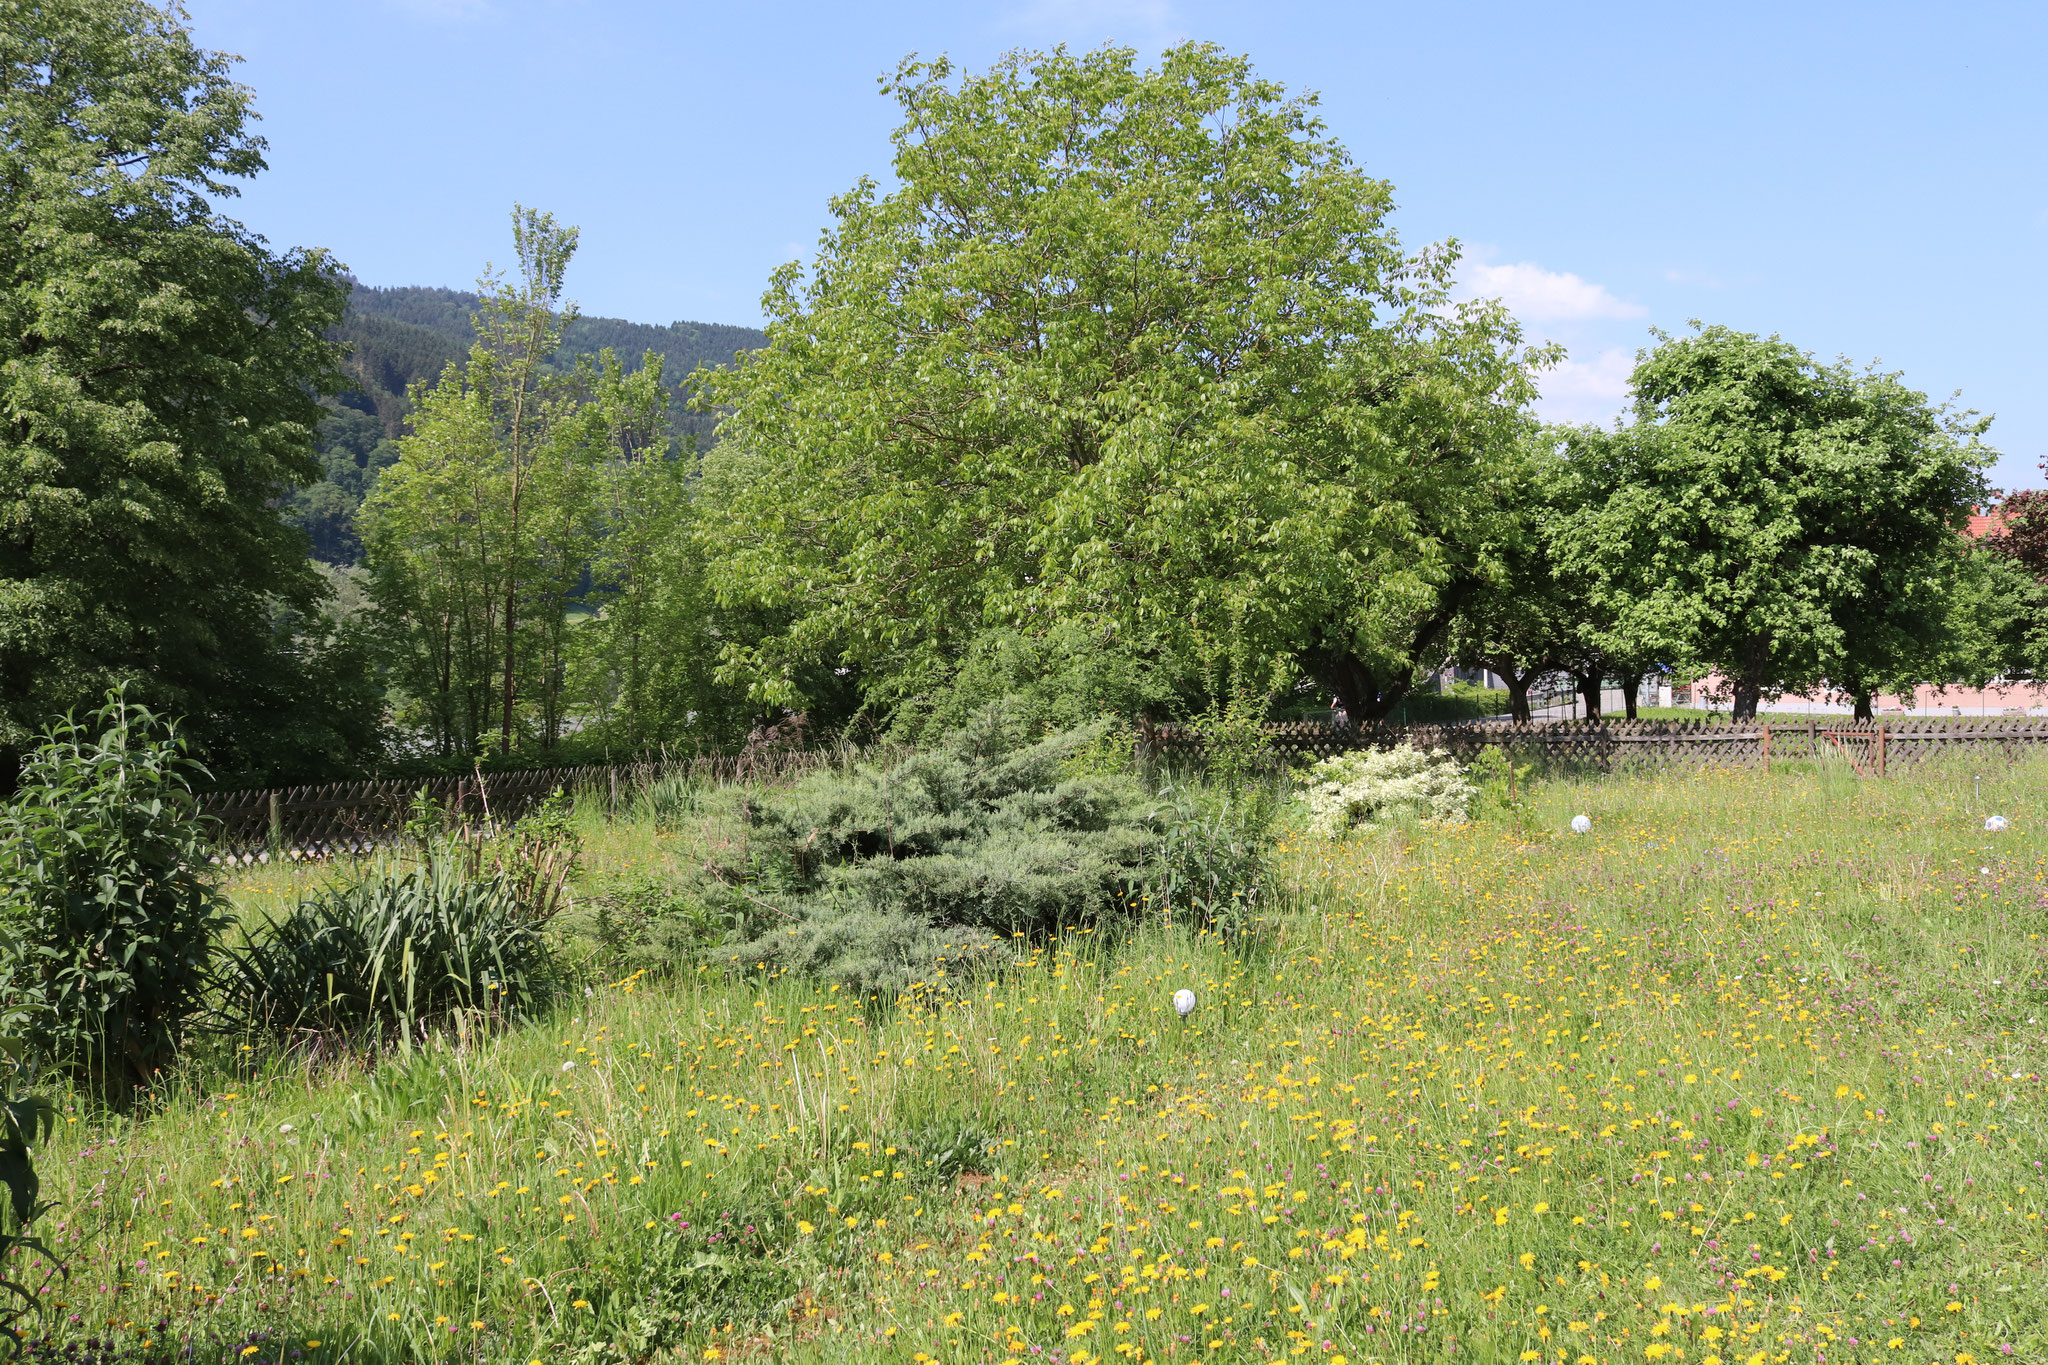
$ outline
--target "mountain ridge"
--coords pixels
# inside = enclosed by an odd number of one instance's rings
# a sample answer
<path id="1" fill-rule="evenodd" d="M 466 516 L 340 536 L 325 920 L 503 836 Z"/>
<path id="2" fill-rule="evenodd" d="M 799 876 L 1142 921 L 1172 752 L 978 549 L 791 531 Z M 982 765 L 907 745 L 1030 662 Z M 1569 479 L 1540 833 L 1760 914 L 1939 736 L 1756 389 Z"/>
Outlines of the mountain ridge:
<path id="1" fill-rule="evenodd" d="M 350 349 L 342 367 L 357 380 L 357 387 L 325 401 L 330 415 L 321 423 L 316 449 L 325 476 L 292 496 L 290 516 L 309 536 L 314 557 L 333 566 L 359 561 L 363 549 L 354 527 L 354 514 L 381 471 L 398 457 L 397 438 L 404 434 L 412 386 L 436 381 L 449 364 L 463 361 L 475 336 L 471 317 L 482 301 L 475 292 L 432 286 L 368 286 L 354 281 L 347 312 L 335 336 Z M 639 368 L 650 350 L 662 356 L 665 380 L 675 394 L 685 376 L 700 366 L 731 365 L 737 353 L 766 345 L 765 333 L 751 327 L 680 320 L 662 326 L 603 316 L 579 316 L 565 330 L 558 365 L 610 348 L 630 372 Z M 672 399 L 669 425 L 677 437 L 707 447 L 715 441 L 715 416 L 689 411 Z"/>

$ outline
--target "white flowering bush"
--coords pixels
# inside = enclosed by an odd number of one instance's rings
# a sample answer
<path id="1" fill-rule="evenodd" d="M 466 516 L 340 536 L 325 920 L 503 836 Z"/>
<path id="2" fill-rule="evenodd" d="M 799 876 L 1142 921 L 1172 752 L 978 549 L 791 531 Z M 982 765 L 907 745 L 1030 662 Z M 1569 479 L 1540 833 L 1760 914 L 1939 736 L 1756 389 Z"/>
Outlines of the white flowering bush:
<path id="1" fill-rule="evenodd" d="M 1312 765 L 1304 776 L 1308 788 L 1296 798 L 1307 806 L 1310 828 L 1317 833 L 1334 836 L 1403 810 L 1433 822 L 1452 823 L 1466 821 L 1471 803 L 1480 796 L 1455 759 L 1441 750 L 1422 751 L 1406 743 L 1385 749 L 1365 749 L 1340 754 Z"/>

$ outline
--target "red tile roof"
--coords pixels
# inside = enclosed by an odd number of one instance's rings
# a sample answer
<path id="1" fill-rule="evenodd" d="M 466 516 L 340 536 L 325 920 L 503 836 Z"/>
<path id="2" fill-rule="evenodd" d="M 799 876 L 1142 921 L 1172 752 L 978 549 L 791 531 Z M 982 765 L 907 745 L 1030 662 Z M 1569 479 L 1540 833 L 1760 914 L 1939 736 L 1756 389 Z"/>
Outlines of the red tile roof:
<path id="1" fill-rule="evenodd" d="M 1967 533 L 1972 540 L 2005 533 L 2005 513 L 2001 508 L 1986 512 L 1979 511 L 1970 515 Z"/>

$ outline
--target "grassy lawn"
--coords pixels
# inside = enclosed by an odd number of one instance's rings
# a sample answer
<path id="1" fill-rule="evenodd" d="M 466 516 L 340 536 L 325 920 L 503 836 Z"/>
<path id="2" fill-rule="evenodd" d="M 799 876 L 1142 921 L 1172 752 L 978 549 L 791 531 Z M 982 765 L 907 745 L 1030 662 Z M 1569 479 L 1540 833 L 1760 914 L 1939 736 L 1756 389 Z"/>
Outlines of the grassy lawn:
<path id="1" fill-rule="evenodd" d="M 631 1360 L 677 1320 L 688 1359 L 1034 1362 L 1339 1361 L 1981 1362 L 2048 1359 L 2042 1022 L 2048 1007 L 2048 766 L 1987 771 L 1979 799 L 1967 769 L 1931 767 L 1864 784 L 1838 770 L 1674 774 L 1539 786 L 1526 819 L 1284 845 L 1290 890 L 1271 930 L 1229 941 L 1156 920 L 1114 936 L 1076 932 L 993 979 L 945 981 L 931 998 L 885 1008 L 806 981 L 706 967 L 594 986 L 550 1021 L 485 1041 L 457 1037 L 369 1069 L 347 1062 L 233 1074 L 234 1052 L 135 1124 L 73 1112 L 43 1161 L 53 1241 L 73 1266 L 47 1322 L 64 1339 L 125 1343 L 126 1358 L 361 1360 Z M 698 834 L 592 825 L 591 877 L 691 858 Z M 253 907 L 296 893 L 289 873 L 253 872 L 242 888 Z M 1169 1000 L 1184 985 L 1201 1001 L 1184 1021 Z M 1990 810 L 2012 817 L 2009 833 L 1981 832 Z M 1559 833 L 1582 810 L 1593 834 Z"/>

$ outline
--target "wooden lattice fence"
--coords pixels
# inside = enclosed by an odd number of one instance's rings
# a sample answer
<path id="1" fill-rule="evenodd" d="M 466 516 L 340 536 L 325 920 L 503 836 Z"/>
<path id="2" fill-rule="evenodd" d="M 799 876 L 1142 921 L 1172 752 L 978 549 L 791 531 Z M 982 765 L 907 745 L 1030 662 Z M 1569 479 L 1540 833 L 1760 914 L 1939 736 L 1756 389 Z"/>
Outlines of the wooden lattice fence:
<path id="1" fill-rule="evenodd" d="M 2009 758 L 2048 741 L 2048 719 L 1999 717 L 1980 719 L 1919 718 L 1873 722 L 1802 721 L 1790 724 L 1652 720 L 1551 722 L 1520 725 L 1495 720 L 1442 725 L 1350 726 L 1309 721 L 1267 725 L 1266 744 L 1284 759 L 1317 759 L 1363 747 L 1385 747 L 1404 742 L 1424 748 L 1440 748 L 1467 762 L 1486 746 L 1503 746 L 1560 764 L 1584 764 L 1606 769 L 1626 761 L 1693 762 L 1729 766 L 1757 766 L 1778 759 L 1845 758 L 1862 771 L 1881 775 L 1891 765 L 1916 762 L 1934 754 L 1958 749 L 1996 751 Z M 1199 757 L 1205 741 L 1195 726 L 1167 725 L 1154 728 L 1148 741 L 1151 752 L 1161 758 Z"/>
<path id="2" fill-rule="evenodd" d="M 771 749 L 728 757 L 663 759 L 630 764 L 578 766 L 421 779 L 394 779 L 272 789 L 212 792 L 200 796 L 201 811 L 216 822 L 216 846 L 223 861 L 250 862 L 271 858 L 314 859 L 367 852 L 402 833 L 415 800 L 422 794 L 459 819 L 502 825 L 521 819 L 556 790 L 601 793 L 614 808 L 654 781 L 674 776 L 710 781 L 773 780 L 843 758 L 839 750 Z"/>
<path id="3" fill-rule="evenodd" d="M 1781 759 L 1841 757 L 1873 776 L 1947 750 L 1991 750 L 2010 758 L 2048 741 L 2048 719 L 2002 717 L 1982 719 L 1911 719 L 1866 723 L 1734 724 L 1680 721 L 1571 721 L 1521 725 L 1492 721 L 1439 725 L 1347 726 L 1302 722 L 1268 725 L 1265 743 L 1284 759 L 1314 759 L 1358 748 L 1409 742 L 1469 761 L 1485 746 L 1500 745 L 1549 763 L 1609 769 L 1635 761 L 1752 767 Z M 843 751 L 778 748 L 726 758 L 662 760 L 623 765 L 566 767 L 507 773 L 209 793 L 201 798 L 202 811 L 218 823 L 217 846 L 223 860 L 243 862 L 278 857 L 301 860 L 365 852 L 399 835 L 420 792 L 464 819 L 506 823 L 520 819 L 556 789 L 600 792 L 615 806 L 652 782 L 675 775 L 710 781 L 771 780 L 845 758 Z M 1154 728 L 1143 742 L 1154 757 L 1199 758 L 1204 738 L 1194 726 L 1166 725 Z"/>

